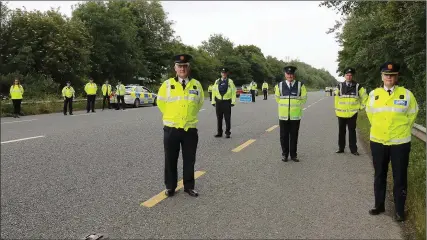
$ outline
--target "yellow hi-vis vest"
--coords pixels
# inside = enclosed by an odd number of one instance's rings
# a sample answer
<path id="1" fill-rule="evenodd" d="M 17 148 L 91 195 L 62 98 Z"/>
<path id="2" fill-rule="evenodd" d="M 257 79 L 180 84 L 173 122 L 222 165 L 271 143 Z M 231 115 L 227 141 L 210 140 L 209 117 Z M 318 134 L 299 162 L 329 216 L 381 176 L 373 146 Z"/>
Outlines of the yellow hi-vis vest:
<path id="1" fill-rule="evenodd" d="M 256 90 L 257 88 L 257 83 L 256 82 L 252 82 L 250 87 L 252 91 L 253 90 Z"/>
<path id="2" fill-rule="evenodd" d="M 157 99 L 157 105 L 163 116 L 163 124 L 168 127 L 181 128 L 186 131 L 190 128 L 196 128 L 198 121 L 198 114 L 204 103 L 204 92 L 201 83 L 195 79 L 191 79 L 186 85 L 184 90 L 178 78 L 171 78 L 163 82 L 158 92 Z"/>
<path id="3" fill-rule="evenodd" d="M 413 93 L 403 87 L 400 87 L 396 85 L 391 95 L 383 88 L 378 88 L 370 92 L 368 102 L 366 108 L 366 113 L 371 124 L 370 135 L 370 140 L 385 145 L 394 145 L 406 143 L 411 141 L 411 130 L 419 110 L 418 105 Z"/>
<path id="4" fill-rule="evenodd" d="M 65 97 L 69 98 L 74 97 L 75 93 L 75 89 L 74 91 L 73 87 L 69 86 L 70 87 L 66 86 L 62 89 L 62 96 Z"/>
<path id="5" fill-rule="evenodd" d="M 275 87 L 275 93 L 276 101 L 278 104 L 278 110 L 279 120 L 299 120 L 302 118 L 302 114 L 303 110 L 302 109 L 307 100 L 307 92 L 305 86 L 299 81 L 294 80 L 290 89 L 289 88 L 285 80 L 278 83 Z"/>
<path id="6" fill-rule="evenodd" d="M 217 98 L 221 100 L 230 100 L 231 98 L 231 104 L 233 104 L 234 106 L 236 99 L 236 88 L 232 79 L 229 78 L 227 79 L 228 83 L 228 88 L 226 93 L 222 96 L 221 95 L 219 91 L 219 84 L 221 80 L 222 79 L 218 79 L 216 80 L 214 85 L 213 86 L 212 95 L 212 99 L 211 104 L 216 104 L 216 99 L 214 98 Z"/>
<path id="7" fill-rule="evenodd" d="M 124 85 L 122 84 L 118 85 L 116 85 L 116 95 L 120 96 L 124 96 L 126 92 L 126 89 Z"/>
<path id="8" fill-rule="evenodd" d="M 264 82 L 262 85 L 262 89 L 265 90 L 263 89 L 268 90 L 268 83 Z"/>
<path id="9" fill-rule="evenodd" d="M 349 118 L 356 114 L 357 112 L 365 107 L 368 96 L 364 88 L 357 83 L 356 84 L 352 83 L 351 88 L 347 87 L 346 83 L 339 83 L 336 90 L 334 99 L 335 105 L 335 112 L 337 117 Z"/>
<path id="10" fill-rule="evenodd" d="M 110 96 L 111 94 L 111 92 L 112 88 L 110 84 L 103 84 L 102 87 L 102 92 L 103 96 Z"/>
<path id="11" fill-rule="evenodd" d="M 24 90 L 22 86 L 23 85 L 12 85 L 10 89 L 10 90 L 11 99 L 23 99 L 23 96 Z"/>
<path id="12" fill-rule="evenodd" d="M 213 86 L 214 85 L 209 85 L 208 88 L 208 92 L 212 92 Z"/>
<path id="13" fill-rule="evenodd" d="M 89 83 L 91 82 L 87 83 L 85 86 L 85 89 L 84 89 L 87 95 L 96 95 L 97 90 L 97 86 L 96 83 Z"/>

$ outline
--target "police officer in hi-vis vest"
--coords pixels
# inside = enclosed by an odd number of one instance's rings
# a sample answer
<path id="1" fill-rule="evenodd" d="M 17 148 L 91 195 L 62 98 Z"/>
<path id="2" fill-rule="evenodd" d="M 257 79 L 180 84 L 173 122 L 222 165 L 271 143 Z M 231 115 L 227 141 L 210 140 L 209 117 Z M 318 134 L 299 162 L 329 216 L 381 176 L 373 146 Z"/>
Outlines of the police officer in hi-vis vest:
<path id="1" fill-rule="evenodd" d="M 339 130 L 338 139 L 338 144 L 339 148 L 335 153 L 342 153 L 344 152 L 346 136 L 346 127 L 348 127 L 349 137 L 349 147 L 352 154 L 358 156 L 356 134 L 356 123 L 359 109 L 360 110 L 365 108 L 368 96 L 364 88 L 360 84 L 353 81 L 353 76 L 355 73 L 355 68 L 347 68 L 344 73 L 345 73 L 345 81 L 338 84 L 334 98 L 335 102 L 335 112 L 338 119 Z"/>
<path id="2" fill-rule="evenodd" d="M 385 202 L 388 167 L 391 160 L 394 186 L 393 191 L 395 207 L 395 221 L 405 221 L 404 211 L 407 192 L 407 171 L 411 146 L 411 130 L 419 110 L 417 102 L 412 92 L 397 84 L 398 76 L 400 68 L 398 64 L 391 62 L 386 62 L 380 68 L 383 86 L 370 92 L 366 108 L 366 112 L 371 125 L 370 134 L 370 146 L 372 154 L 374 170 L 374 185 L 375 207 L 368 212 L 372 215 L 377 215 L 385 211 Z"/>
<path id="3" fill-rule="evenodd" d="M 307 92 L 303 83 L 299 81 L 295 80 L 295 72 L 297 68 L 293 66 L 286 66 L 284 69 L 286 79 L 278 83 L 275 87 L 275 93 L 276 101 L 278 104 L 278 109 L 280 133 L 280 140 L 282 151 L 282 161 L 287 162 L 289 154 L 290 152 L 291 160 L 298 162 L 297 154 L 297 147 L 300 122 L 302 117 L 303 107 L 307 100 Z"/>
<path id="4" fill-rule="evenodd" d="M 157 99 L 157 104 L 163 116 L 164 132 L 165 172 L 164 171 L 166 189 L 165 194 L 168 196 L 174 196 L 177 185 L 177 163 L 181 146 L 182 146 L 183 166 L 183 179 L 184 191 L 195 198 L 199 195 L 195 190 L 194 167 L 196 159 L 196 153 L 198 142 L 198 132 L 197 128 L 198 118 L 198 114 L 204 103 L 204 94 L 202 86 L 199 81 L 189 76 L 190 72 L 190 62 L 192 56 L 185 54 L 175 56 L 175 69 L 177 76 L 166 80 L 161 86 L 158 92 Z"/>
<path id="5" fill-rule="evenodd" d="M 212 101 L 212 92 L 213 84 L 211 83 L 209 83 L 208 90 L 210 101 Z"/>
<path id="6" fill-rule="evenodd" d="M 262 85 L 263 95 L 264 93 L 264 99 L 262 100 L 267 100 L 268 90 L 268 85 L 267 81 L 264 81 Z"/>
<path id="7" fill-rule="evenodd" d="M 105 105 L 106 100 L 108 104 L 108 108 L 111 109 L 110 100 L 110 96 L 112 92 L 112 87 L 109 83 L 107 79 L 105 82 L 105 84 L 103 84 L 101 89 L 102 91 L 103 97 L 103 101 L 102 110 L 104 110 L 105 106 Z"/>
<path id="8" fill-rule="evenodd" d="M 236 88 L 232 79 L 228 78 L 229 69 L 225 68 L 222 68 L 221 73 L 221 78 L 216 80 L 213 87 L 212 98 L 211 104 L 216 107 L 217 125 L 217 133 L 214 137 L 222 137 L 223 132 L 222 123 L 224 118 L 226 126 L 225 134 L 226 138 L 230 138 L 231 132 L 231 107 L 235 106 L 236 96 Z"/>
<path id="9" fill-rule="evenodd" d="M 75 98 L 75 91 L 73 87 L 71 86 L 71 82 L 67 80 L 66 85 L 62 90 L 62 95 L 64 99 L 64 104 L 63 111 L 64 115 L 67 115 L 67 104 L 68 106 L 69 114 L 72 115 L 73 115 L 72 104 L 73 102 L 73 98 Z"/>
<path id="10" fill-rule="evenodd" d="M 96 84 L 92 78 L 89 78 L 89 82 L 86 84 L 84 89 L 87 95 L 87 113 L 91 112 L 89 111 L 95 112 L 95 105 L 97 89 L 97 85 Z"/>

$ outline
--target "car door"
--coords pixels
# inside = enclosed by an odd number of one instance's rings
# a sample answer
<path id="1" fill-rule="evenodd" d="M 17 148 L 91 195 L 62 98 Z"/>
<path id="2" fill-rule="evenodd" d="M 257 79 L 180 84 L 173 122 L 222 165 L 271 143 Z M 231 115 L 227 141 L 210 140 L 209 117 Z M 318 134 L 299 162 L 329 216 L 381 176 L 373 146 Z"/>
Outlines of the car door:
<path id="1" fill-rule="evenodd" d="M 145 87 L 142 87 L 142 88 L 144 92 L 144 96 L 146 97 L 147 103 L 153 103 L 154 100 L 153 95 L 150 90 Z"/>

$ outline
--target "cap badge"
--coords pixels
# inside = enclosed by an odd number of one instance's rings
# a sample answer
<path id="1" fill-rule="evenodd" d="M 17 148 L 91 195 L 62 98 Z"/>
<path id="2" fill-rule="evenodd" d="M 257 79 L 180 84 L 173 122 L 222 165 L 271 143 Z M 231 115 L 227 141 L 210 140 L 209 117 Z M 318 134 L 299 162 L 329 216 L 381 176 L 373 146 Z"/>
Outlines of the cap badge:
<path id="1" fill-rule="evenodd" d="M 180 60 L 182 61 L 186 58 L 184 56 L 180 56 Z"/>
<path id="2" fill-rule="evenodd" d="M 392 70 L 393 66 L 392 64 L 388 64 L 387 68 L 390 70 Z"/>

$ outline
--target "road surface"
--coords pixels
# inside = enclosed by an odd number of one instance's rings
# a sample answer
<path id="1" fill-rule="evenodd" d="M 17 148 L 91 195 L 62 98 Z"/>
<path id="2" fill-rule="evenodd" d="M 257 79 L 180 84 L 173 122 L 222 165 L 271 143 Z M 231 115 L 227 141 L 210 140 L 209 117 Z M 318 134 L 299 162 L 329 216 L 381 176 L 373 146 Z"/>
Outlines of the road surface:
<path id="1" fill-rule="evenodd" d="M 299 137 L 298 152 L 301 162 L 282 162 L 276 104 L 273 95 L 265 102 L 258 96 L 256 103 L 238 103 L 232 110 L 232 139 L 214 138 L 216 127 L 215 109 L 207 101 L 199 114 L 199 142 L 195 169 L 201 174 L 196 180 L 196 189 L 201 195 L 197 198 L 192 198 L 180 190 L 174 198 L 162 199 L 164 154 L 161 115 L 157 107 L 143 107 L 138 109 L 98 111 L 94 113 L 76 112 L 74 116 L 63 116 L 61 113 L 1 119 L 1 239 L 31 238 L 46 239 L 62 238 L 81 239 L 92 233 L 99 233 L 110 239 L 153 238 L 184 239 L 216 238 L 220 239 L 291 238 L 402 239 L 402 234 L 399 225 L 392 221 L 391 213 L 373 217 L 367 213 L 373 205 L 373 168 L 367 152 L 359 143 L 360 156 L 352 156 L 347 149 L 345 154 L 339 155 L 334 153 L 337 149 L 337 121 L 333 111 L 333 98 L 324 96 L 324 92 L 309 92 L 301 124 Z M 179 163 L 179 179 L 182 179 L 182 161 L 180 156 Z M 143 203 L 151 202 L 155 205 L 147 208 Z"/>

